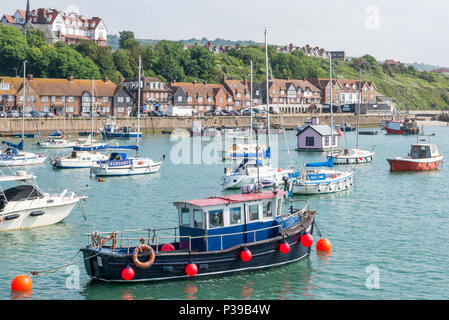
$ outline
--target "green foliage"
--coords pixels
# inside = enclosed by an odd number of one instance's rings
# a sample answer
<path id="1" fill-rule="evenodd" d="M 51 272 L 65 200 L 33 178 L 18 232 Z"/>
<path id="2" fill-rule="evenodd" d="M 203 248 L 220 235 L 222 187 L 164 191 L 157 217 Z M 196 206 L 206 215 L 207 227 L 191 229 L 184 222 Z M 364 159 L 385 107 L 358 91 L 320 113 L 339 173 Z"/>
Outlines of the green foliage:
<path id="1" fill-rule="evenodd" d="M 18 68 L 19 71 L 24 61 L 27 57 L 28 44 L 26 39 L 18 29 L 14 27 L 10 26 L 0 26 L 0 69 L 4 75 L 15 76 L 16 70 L 13 68 Z"/>

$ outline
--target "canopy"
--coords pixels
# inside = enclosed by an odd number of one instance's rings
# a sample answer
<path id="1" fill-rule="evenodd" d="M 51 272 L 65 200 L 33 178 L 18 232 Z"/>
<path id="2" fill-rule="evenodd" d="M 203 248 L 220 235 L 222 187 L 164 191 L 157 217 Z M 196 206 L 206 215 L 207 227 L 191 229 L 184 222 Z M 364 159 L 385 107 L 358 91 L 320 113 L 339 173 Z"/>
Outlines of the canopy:
<path id="1" fill-rule="evenodd" d="M 22 140 L 19 144 L 15 144 L 10 142 L 4 141 L 2 141 L 2 144 L 5 144 L 13 148 L 20 149 L 18 150 L 23 150 L 24 141 Z"/>
<path id="2" fill-rule="evenodd" d="M 323 166 L 332 168 L 333 166 L 333 161 L 334 159 L 335 158 L 331 157 L 327 160 L 329 161 L 323 162 L 308 163 L 307 162 L 306 167 L 323 167 Z"/>
<path id="3" fill-rule="evenodd" d="M 3 194 L 7 201 L 19 201 L 29 199 L 34 199 L 39 198 L 44 196 L 36 189 L 36 188 L 31 185 L 21 185 L 19 186 L 13 187 L 4 191 Z"/>

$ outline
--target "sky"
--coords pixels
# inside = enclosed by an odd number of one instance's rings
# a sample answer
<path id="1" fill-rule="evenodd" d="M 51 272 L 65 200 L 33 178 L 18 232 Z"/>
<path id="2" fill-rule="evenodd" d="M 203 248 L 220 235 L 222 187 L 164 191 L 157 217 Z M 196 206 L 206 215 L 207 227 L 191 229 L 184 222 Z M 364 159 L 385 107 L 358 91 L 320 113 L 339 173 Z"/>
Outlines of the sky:
<path id="1" fill-rule="evenodd" d="M 136 38 L 177 40 L 195 38 L 238 40 L 251 40 L 264 43 L 264 29 L 268 29 L 268 43 L 282 45 L 293 44 L 297 46 L 311 45 L 330 50 L 345 50 L 348 56 L 355 57 L 370 53 L 378 60 L 392 59 L 408 63 L 416 62 L 449 67 L 449 45 L 447 34 L 449 27 L 449 1 L 438 0 L 254 0 L 77 0 L 30 0 L 31 8 L 51 7 L 62 10 L 74 8 L 87 17 L 99 16 L 103 19 L 110 35 L 125 30 L 134 31 Z M 23 10 L 26 6 L 26 0 L 0 0 L 0 14 L 13 14 L 20 3 Z"/>

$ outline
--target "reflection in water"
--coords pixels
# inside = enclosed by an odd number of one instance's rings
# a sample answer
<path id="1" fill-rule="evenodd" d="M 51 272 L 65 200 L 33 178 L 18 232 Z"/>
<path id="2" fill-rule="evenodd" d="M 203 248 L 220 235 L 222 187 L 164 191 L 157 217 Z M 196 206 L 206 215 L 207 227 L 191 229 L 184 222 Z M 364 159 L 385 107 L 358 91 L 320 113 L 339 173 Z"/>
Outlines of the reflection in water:
<path id="1" fill-rule="evenodd" d="M 316 254 L 320 259 L 319 258 L 320 263 L 324 263 L 324 264 L 328 263 L 331 259 L 331 251 L 318 251 L 317 249 Z"/>
<path id="2" fill-rule="evenodd" d="M 29 291 L 11 291 L 10 295 L 10 299 L 13 300 L 18 300 L 31 299 L 32 297 L 32 290 L 27 290 Z"/>
<path id="3" fill-rule="evenodd" d="M 241 290 L 240 297 L 249 299 L 253 295 L 254 287 L 254 283 L 249 281 L 247 281 L 243 286 Z"/>
<path id="4" fill-rule="evenodd" d="M 194 282 L 188 282 L 185 287 L 184 291 L 186 294 L 186 298 L 189 299 L 197 299 L 197 297 L 195 296 L 198 291 L 198 287 L 197 286 L 192 283 Z"/>
<path id="5" fill-rule="evenodd" d="M 136 297 L 135 296 L 131 290 L 124 290 L 126 291 L 122 291 L 122 300 L 135 300 Z"/>

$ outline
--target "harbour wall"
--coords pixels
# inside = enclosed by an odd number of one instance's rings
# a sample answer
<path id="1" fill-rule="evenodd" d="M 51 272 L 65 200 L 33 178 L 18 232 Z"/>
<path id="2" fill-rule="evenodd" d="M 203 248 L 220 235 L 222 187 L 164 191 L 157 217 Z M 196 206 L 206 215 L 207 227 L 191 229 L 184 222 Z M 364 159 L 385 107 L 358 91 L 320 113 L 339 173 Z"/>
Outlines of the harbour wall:
<path id="1" fill-rule="evenodd" d="M 184 129 L 191 129 L 193 121 L 201 121 L 202 127 L 206 126 L 218 128 L 223 126 L 232 127 L 248 127 L 250 123 L 250 116 L 194 117 L 149 117 L 143 116 L 140 122 L 141 130 L 148 132 L 159 132 L 162 130 L 171 130 L 179 128 Z M 37 132 L 37 127 L 42 132 L 50 132 L 63 129 L 67 132 L 78 132 L 87 130 L 90 131 L 92 125 L 91 119 L 87 118 L 73 118 L 64 120 L 61 118 L 55 118 L 51 119 L 25 119 L 24 124 L 25 133 L 32 133 Z M 305 121 L 310 120 L 311 114 L 286 114 L 281 117 L 277 115 L 270 116 L 270 122 L 272 126 L 278 126 L 282 124 L 282 120 L 286 128 L 293 128 L 299 125 L 303 125 Z M 22 118 L 0 118 L 0 134 L 16 134 L 22 131 Z M 123 117 L 113 118 L 98 118 L 94 119 L 94 130 L 98 130 L 103 127 L 104 122 L 109 121 L 113 121 L 119 126 L 126 125 L 137 126 L 137 119 L 134 117 Z M 361 115 L 359 119 L 360 126 L 376 126 L 386 119 L 386 116 Z M 348 123 L 354 126 L 356 122 L 356 116 L 353 114 L 344 114 L 343 121 Z M 330 124 L 329 114 L 319 114 L 321 124 Z M 334 116 L 334 123 L 338 125 L 342 123 L 342 117 L 338 114 Z M 266 119 L 261 120 L 266 123 Z"/>

